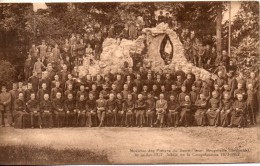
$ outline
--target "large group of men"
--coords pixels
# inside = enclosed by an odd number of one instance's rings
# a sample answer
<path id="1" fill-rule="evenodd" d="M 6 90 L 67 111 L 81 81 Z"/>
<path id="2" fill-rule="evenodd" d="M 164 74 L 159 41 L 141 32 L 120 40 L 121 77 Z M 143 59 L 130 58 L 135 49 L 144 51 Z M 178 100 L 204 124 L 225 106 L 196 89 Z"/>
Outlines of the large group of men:
<path id="1" fill-rule="evenodd" d="M 21 82 L 13 84 L 13 89 L 8 92 L 6 87 L 2 85 L 2 92 L 0 95 L 0 107 L 2 118 L 2 126 L 5 126 L 4 114 L 7 113 L 8 124 L 18 128 L 35 127 L 45 128 L 58 127 L 82 127 L 87 126 L 91 127 L 114 126 L 139 127 L 148 126 L 152 127 L 157 126 L 163 127 L 192 126 L 201 126 L 244 127 L 256 124 L 256 120 L 259 98 L 258 93 L 259 83 L 255 73 L 251 72 L 249 79 L 244 79 L 242 72 L 235 78 L 231 70 L 224 76 L 222 70 L 218 72 L 217 78 L 213 80 L 210 74 L 206 80 L 201 80 L 201 74 L 193 74 L 192 69 L 185 73 L 179 65 L 176 70 L 172 69 L 155 73 L 150 69 L 145 71 L 142 66 L 137 73 L 130 67 L 124 70 L 120 69 L 114 73 L 100 74 L 93 76 L 90 74 L 80 78 L 76 77 L 75 73 L 69 72 L 66 65 L 62 65 L 62 70 L 58 72 L 53 71 L 50 63 L 47 70 L 42 73 L 42 77 L 39 79 L 36 72 L 28 79 L 27 88 L 23 88 L 24 84 Z"/>
<path id="2" fill-rule="evenodd" d="M 86 34 L 82 36 L 73 34 L 70 39 L 66 39 L 64 44 L 60 48 L 56 43 L 53 49 L 49 48 L 43 40 L 40 46 L 33 45 L 29 52 L 28 58 L 25 62 L 25 82 L 13 83 L 13 87 L 9 92 L 4 84 L 1 88 L 0 100 L 1 126 L 12 126 L 19 128 L 37 127 L 41 128 L 64 127 L 82 127 L 86 126 L 93 127 L 111 126 L 140 127 L 146 126 L 155 127 L 202 126 L 243 127 L 256 124 L 257 115 L 259 106 L 259 84 L 257 72 L 251 71 L 249 79 L 245 79 L 242 72 L 236 75 L 236 67 L 221 62 L 232 63 L 227 59 L 219 58 L 220 64 L 214 72 L 218 75 L 213 79 L 213 75 L 209 75 L 204 79 L 203 73 L 193 72 L 192 67 L 185 73 L 180 66 L 157 72 L 150 68 L 139 66 L 127 67 L 105 73 L 97 70 L 98 74 L 94 76 L 89 73 L 84 76 L 79 76 L 79 70 L 77 66 L 82 62 L 82 58 L 92 55 L 97 61 L 100 57 L 102 41 L 107 37 L 111 37 L 112 31 L 108 30 L 107 36 L 97 31 L 94 36 Z M 205 60 L 193 55 L 194 53 L 186 49 L 187 45 L 186 40 L 184 44 L 186 58 L 202 68 Z M 165 22 L 172 24 L 169 20 L 160 13 L 158 17 L 158 23 Z M 129 29 L 126 33 L 122 32 L 123 36 L 132 39 Z M 197 49 L 202 45 L 196 38 Z M 200 48 L 194 52 L 200 55 Z"/>

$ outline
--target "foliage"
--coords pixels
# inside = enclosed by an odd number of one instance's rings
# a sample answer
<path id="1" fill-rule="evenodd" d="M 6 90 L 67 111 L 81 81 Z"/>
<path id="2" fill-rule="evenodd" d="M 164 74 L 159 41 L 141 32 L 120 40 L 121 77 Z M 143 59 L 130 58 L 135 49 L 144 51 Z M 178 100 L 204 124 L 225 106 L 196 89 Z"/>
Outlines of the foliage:
<path id="1" fill-rule="evenodd" d="M 1 60 L 0 63 L 0 85 L 4 85 L 9 86 L 14 80 L 14 78 L 16 71 L 14 67 L 11 63 L 7 61 Z"/>
<path id="2" fill-rule="evenodd" d="M 237 15 L 236 16 L 234 21 L 232 25 L 232 46 L 235 47 L 234 52 L 235 56 L 245 57 L 249 55 L 258 56 L 259 56 L 259 6 L 259 2 L 249 2 L 243 1 L 241 4 L 241 8 Z"/>

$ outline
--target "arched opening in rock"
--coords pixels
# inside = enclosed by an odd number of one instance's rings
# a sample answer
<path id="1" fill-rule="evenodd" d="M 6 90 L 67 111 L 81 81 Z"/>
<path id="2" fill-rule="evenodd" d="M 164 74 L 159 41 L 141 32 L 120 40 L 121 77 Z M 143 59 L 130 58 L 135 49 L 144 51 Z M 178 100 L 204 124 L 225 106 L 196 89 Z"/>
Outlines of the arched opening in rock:
<path id="1" fill-rule="evenodd" d="M 173 44 L 168 35 L 165 35 L 161 43 L 160 48 L 160 55 L 166 65 L 170 63 L 171 63 L 173 56 Z"/>

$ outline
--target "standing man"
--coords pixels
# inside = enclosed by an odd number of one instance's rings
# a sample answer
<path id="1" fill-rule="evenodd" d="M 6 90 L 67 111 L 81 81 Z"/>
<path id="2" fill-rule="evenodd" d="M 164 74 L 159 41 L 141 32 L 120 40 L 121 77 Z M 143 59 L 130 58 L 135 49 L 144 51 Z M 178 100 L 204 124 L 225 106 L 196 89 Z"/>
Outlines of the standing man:
<path id="1" fill-rule="evenodd" d="M 47 46 L 44 39 L 43 41 L 42 39 L 42 44 L 37 47 L 39 50 L 39 54 L 40 60 L 44 61 L 44 60 L 46 56 L 47 50 Z"/>
<path id="2" fill-rule="evenodd" d="M 3 128 L 5 126 L 5 122 L 4 117 L 6 113 L 7 115 L 8 122 L 8 126 L 11 125 L 12 125 L 12 121 L 11 108 L 11 95 L 8 91 L 7 93 L 7 88 L 4 86 L 3 85 L 1 91 L 3 92 L 0 95 L 0 104 L 1 120 L 1 124 Z"/>

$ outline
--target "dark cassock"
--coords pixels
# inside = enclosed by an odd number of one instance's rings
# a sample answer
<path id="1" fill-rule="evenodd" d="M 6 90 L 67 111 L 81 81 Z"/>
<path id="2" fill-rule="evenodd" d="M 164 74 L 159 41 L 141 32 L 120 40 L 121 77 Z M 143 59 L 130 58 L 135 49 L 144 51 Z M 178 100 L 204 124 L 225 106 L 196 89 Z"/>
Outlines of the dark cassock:
<path id="1" fill-rule="evenodd" d="M 191 93 L 189 94 L 191 99 L 192 104 L 196 104 L 195 103 L 197 100 L 199 95 L 195 90 L 195 89 L 189 92 Z"/>
<path id="2" fill-rule="evenodd" d="M 86 101 L 86 118 L 87 118 L 86 122 L 86 126 L 92 127 L 93 126 L 97 126 L 97 118 L 96 101 L 92 98 L 90 98 L 90 99 Z"/>
<path id="3" fill-rule="evenodd" d="M 186 91 L 189 93 L 191 91 L 194 80 L 193 82 L 192 79 L 185 79 L 183 83 L 183 84 L 186 88 Z"/>
<path id="4" fill-rule="evenodd" d="M 154 85 L 154 81 L 152 80 L 151 76 L 148 76 L 148 80 L 147 78 L 144 82 L 144 86 L 145 84 L 148 88 L 149 93 L 151 90 L 152 92 L 152 86 Z"/>
<path id="5" fill-rule="evenodd" d="M 149 126 L 153 127 L 153 125 L 155 118 L 155 103 L 156 103 L 154 98 L 153 98 L 151 94 L 148 94 L 148 97 L 146 101 L 146 115 L 147 125 L 151 125 Z"/>
<path id="6" fill-rule="evenodd" d="M 178 99 L 174 97 L 170 97 L 170 100 L 168 102 L 168 112 L 169 110 L 168 115 L 168 123 L 167 121 L 168 126 L 172 126 L 177 127 L 179 124 L 179 117 L 180 119 L 179 112 L 179 104 L 176 99 Z"/>
<path id="7" fill-rule="evenodd" d="M 138 87 L 137 88 L 137 91 L 140 92 L 142 91 L 143 84 L 143 80 L 142 82 L 141 78 L 138 78 L 134 80 L 134 86 Z"/>
<path id="8" fill-rule="evenodd" d="M 144 115 L 146 108 L 146 104 L 144 100 L 142 99 L 137 99 L 135 103 L 136 117 L 136 124 L 138 127 L 142 127 L 145 122 L 145 118 Z"/>
<path id="9" fill-rule="evenodd" d="M 125 125 L 125 118 L 126 114 L 123 108 L 123 104 L 125 100 L 122 98 L 118 98 L 117 97 L 116 102 L 117 118 L 116 116 L 117 120 L 117 124 L 121 126 L 121 127 Z"/>
<path id="10" fill-rule="evenodd" d="M 66 99 L 64 103 L 64 108 L 66 113 L 65 116 L 65 125 L 68 127 L 74 127 L 76 126 L 77 114 L 75 108 L 75 101 L 72 99 Z"/>
<path id="11" fill-rule="evenodd" d="M 166 91 L 168 91 L 168 93 L 171 89 L 171 85 L 172 87 L 173 82 L 170 78 L 166 78 L 163 83 L 165 87 Z"/>
<path id="12" fill-rule="evenodd" d="M 180 123 L 186 127 L 188 127 L 190 125 L 191 115 L 192 104 L 191 101 L 185 101 L 187 100 L 183 101 L 180 105 L 181 112 L 180 113 Z"/>
<path id="13" fill-rule="evenodd" d="M 14 127 L 17 128 L 24 128 L 28 127 L 28 122 L 30 122 L 30 113 L 29 115 L 27 111 L 26 113 L 26 105 L 25 101 L 21 99 L 17 99 L 14 103 L 14 110 L 13 114 L 14 122 Z"/>
<path id="14" fill-rule="evenodd" d="M 227 127 L 230 123 L 230 113 L 232 109 L 233 102 L 234 101 L 229 98 L 225 98 L 223 99 L 222 100 L 222 109 L 220 113 L 220 125 L 223 127 Z"/>
<path id="15" fill-rule="evenodd" d="M 40 102 L 41 117 L 42 119 L 42 127 L 45 128 L 51 128 L 53 125 L 53 121 L 52 110 L 53 112 L 52 108 L 52 104 L 50 100 L 45 100 L 44 98 L 44 100 Z"/>
<path id="16" fill-rule="evenodd" d="M 116 107 L 117 107 L 117 104 L 115 99 L 108 99 L 107 102 L 107 118 L 106 116 L 107 120 L 106 118 L 107 122 L 106 120 L 108 126 L 116 126 L 118 122 L 117 121 L 117 111 L 118 111 Z"/>
<path id="17" fill-rule="evenodd" d="M 135 103 L 133 99 L 129 100 L 131 99 L 128 99 L 124 102 L 123 107 L 126 113 L 126 118 L 125 123 L 127 127 L 131 126 L 131 128 L 134 124 L 133 118 L 134 114 L 134 109 Z"/>
<path id="18" fill-rule="evenodd" d="M 37 94 L 38 101 L 40 102 L 44 100 L 44 94 L 49 94 L 49 91 L 46 89 L 39 89 L 38 93 Z"/>
<path id="19" fill-rule="evenodd" d="M 36 76 L 34 75 L 30 77 L 29 76 L 28 82 L 32 83 L 32 88 L 34 91 L 35 92 L 39 91 L 38 90 L 39 82 L 39 78 L 38 78 L 36 74 Z"/>
<path id="20" fill-rule="evenodd" d="M 123 89 L 123 84 L 124 84 L 122 79 L 120 80 L 113 81 L 115 82 L 113 83 L 117 86 L 116 87 L 117 92 L 121 92 Z"/>
<path id="21" fill-rule="evenodd" d="M 28 102 L 30 99 L 31 94 L 34 93 L 36 96 L 36 91 L 35 91 L 32 89 L 26 89 L 24 93 L 25 102 Z"/>
<path id="22" fill-rule="evenodd" d="M 30 99 L 26 104 L 29 114 L 30 114 L 31 126 L 33 128 L 37 126 L 40 126 L 40 128 L 42 124 L 41 120 L 41 117 L 40 108 L 38 100 L 34 99 Z"/>
<path id="23" fill-rule="evenodd" d="M 54 100 L 53 98 L 52 104 L 54 111 L 56 125 L 59 129 L 59 127 L 63 127 L 66 125 L 64 124 L 65 118 L 65 113 L 63 101 L 61 98 L 57 99 L 59 98 L 55 98 Z"/>
<path id="24" fill-rule="evenodd" d="M 61 93 L 61 96 L 63 92 L 62 89 L 63 88 L 55 87 L 53 89 L 52 87 L 51 94 L 51 101 L 53 101 L 56 97 L 56 95 L 57 93 Z"/>
<path id="25" fill-rule="evenodd" d="M 196 109 L 194 116 L 196 125 L 199 126 L 205 126 L 206 124 L 206 116 L 207 106 L 207 102 L 206 98 L 200 99 L 202 98 L 198 99 L 197 99 L 195 103 Z"/>
<path id="26" fill-rule="evenodd" d="M 232 126 L 245 127 L 246 125 L 246 116 L 245 118 L 246 110 L 246 102 L 242 100 L 237 100 L 233 103 L 231 115 L 231 120 L 230 124 L 231 128 Z"/>
<path id="27" fill-rule="evenodd" d="M 77 126 L 80 127 L 84 127 L 86 124 L 86 100 L 82 99 L 78 99 L 80 100 L 77 100 L 76 105 L 76 109 L 78 113 L 77 116 Z"/>
<path id="28" fill-rule="evenodd" d="M 218 126 L 220 121 L 220 115 L 221 105 L 221 101 L 218 96 L 217 94 L 216 96 L 210 99 L 209 102 L 209 108 L 207 112 L 206 113 L 208 124 L 211 126 Z"/>
<path id="29" fill-rule="evenodd" d="M 235 78 L 233 76 L 229 76 L 228 74 L 227 81 L 228 86 L 229 84 L 230 90 L 231 95 L 232 94 L 231 98 L 233 99 L 234 96 L 233 95 L 235 90 L 237 86 L 237 82 Z"/>

